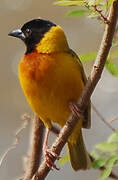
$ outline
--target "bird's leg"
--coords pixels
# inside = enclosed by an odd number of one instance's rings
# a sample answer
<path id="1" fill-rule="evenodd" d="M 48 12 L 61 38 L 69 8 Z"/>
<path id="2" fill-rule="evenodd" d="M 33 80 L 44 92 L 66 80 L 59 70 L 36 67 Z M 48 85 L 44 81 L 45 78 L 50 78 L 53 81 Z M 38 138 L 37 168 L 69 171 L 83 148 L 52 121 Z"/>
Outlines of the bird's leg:
<path id="1" fill-rule="evenodd" d="M 73 101 L 69 102 L 69 107 L 73 115 L 79 119 L 81 118 L 84 119 L 83 115 L 83 111 L 79 110 L 81 109 L 79 108 L 77 103 Z"/>
<path id="2" fill-rule="evenodd" d="M 44 142 L 43 149 L 46 161 L 47 166 L 51 169 L 53 168 L 57 170 L 59 170 L 59 167 L 58 169 L 54 163 L 53 163 L 51 158 L 53 157 L 57 157 L 55 158 L 59 159 L 59 156 L 55 153 L 50 150 L 48 146 L 48 141 L 50 130 L 51 129 L 47 129 L 47 130 Z"/>
<path id="3" fill-rule="evenodd" d="M 51 130 L 46 128 L 46 133 L 43 146 L 43 151 L 46 152 L 47 150 L 48 148 L 49 150 L 48 145 L 48 140 L 50 131 Z"/>

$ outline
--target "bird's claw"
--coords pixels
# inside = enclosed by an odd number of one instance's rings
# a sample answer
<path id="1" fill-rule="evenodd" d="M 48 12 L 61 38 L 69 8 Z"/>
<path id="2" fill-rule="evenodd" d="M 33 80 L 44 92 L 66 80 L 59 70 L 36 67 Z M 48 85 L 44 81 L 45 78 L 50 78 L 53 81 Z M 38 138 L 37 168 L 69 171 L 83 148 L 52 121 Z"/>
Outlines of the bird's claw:
<path id="1" fill-rule="evenodd" d="M 52 158 L 54 157 L 58 160 L 61 158 L 58 156 L 59 155 L 49 149 L 48 147 L 45 151 L 45 157 L 47 166 L 52 170 L 54 169 L 59 170 L 59 168 L 57 168 L 57 166 L 53 163 Z"/>
<path id="2" fill-rule="evenodd" d="M 74 116 L 80 118 L 80 116 L 83 120 L 83 111 L 79 110 L 81 109 L 79 108 L 77 103 L 73 101 L 72 101 L 69 103 L 69 107 L 72 112 Z"/>

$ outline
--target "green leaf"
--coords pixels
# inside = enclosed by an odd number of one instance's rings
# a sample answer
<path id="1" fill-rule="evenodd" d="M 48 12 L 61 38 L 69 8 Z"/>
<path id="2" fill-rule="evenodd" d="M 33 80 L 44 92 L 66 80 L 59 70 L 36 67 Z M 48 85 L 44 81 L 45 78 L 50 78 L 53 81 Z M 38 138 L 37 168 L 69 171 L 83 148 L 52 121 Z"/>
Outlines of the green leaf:
<path id="1" fill-rule="evenodd" d="M 118 27 L 116 27 L 115 30 L 115 32 L 118 32 Z"/>
<path id="2" fill-rule="evenodd" d="M 99 154 L 94 150 L 89 154 L 95 159 L 99 159 Z"/>
<path id="3" fill-rule="evenodd" d="M 106 161 L 105 159 L 101 158 L 97 160 L 95 160 L 92 164 L 93 168 L 97 169 L 103 166 L 104 166 L 104 165 Z"/>
<path id="4" fill-rule="evenodd" d="M 109 143 L 118 142 L 118 130 L 115 131 L 117 132 L 115 132 L 108 138 L 107 142 Z"/>
<path id="5" fill-rule="evenodd" d="M 103 180 L 107 178 L 110 174 L 114 165 L 114 162 L 118 159 L 118 155 L 114 154 L 116 155 L 111 155 L 107 160 L 105 164 L 105 170 L 103 171 L 98 179 L 99 180 Z"/>
<path id="6" fill-rule="evenodd" d="M 114 166 L 118 166 L 118 161 L 117 159 L 114 163 Z"/>
<path id="7" fill-rule="evenodd" d="M 107 8 L 109 9 L 110 8 L 112 3 L 113 3 L 114 0 L 108 0 L 107 3 Z"/>
<path id="8" fill-rule="evenodd" d="M 95 59 L 97 55 L 97 52 L 90 52 L 92 53 L 88 53 L 79 55 L 79 57 L 83 63 L 84 62 L 91 61 Z"/>
<path id="9" fill-rule="evenodd" d="M 88 0 L 87 2 L 89 6 L 95 5 L 95 0 Z"/>
<path id="10" fill-rule="evenodd" d="M 77 0 L 79 1 L 73 0 L 68 1 L 66 0 L 62 0 L 64 1 L 59 1 L 54 3 L 55 5 L 66 6 L 83 6 L 84 5 L 84 1 L 82 0 Z"/>
<path id="11" fill-rule="evenodd" d="M 118 76 L 118 67 L 117 66 L 113 61 L 109 60 L 105 63 L 107 64 L 105 65 L 107 70 L 114 76 Z"/>
<path id="12" fill-rule="evenodd" d="M 118 57 L 118 50 L 114 50 L 116 51 L 111 52 L 109 55 L 108 59 L 113 59 Z"/>
<path id="13" fill-rule="evenodd" d="M 112 43 L 112 47 L 118 46 L 118 41 L 114 41 L 113 39 Z"/>
<path id="14" fill-rule="evenodd" d="M 107 160 L 105 166 L 107 168 L 112 168 L 116 160 L 118 160 L 118 155 L 116 153 L 115 155 L 111 155 Z"/>
<path id="15" fill-rule="evenodd" d="M 101 172 L 99 179 L 98 177 L 98 180 L 103 180 L 107 178 L 110 174 L 112 170 L 112 168 L 108 168 L 104 170 Z"/>
<path id="16" fill-rule="evenodd" d="M 117 150 L 118 149 L 118 145 L 116 144 L 104 142 L 101 143 L 96 145 L 95 147 L 96 149 L 101 151 L 104 152 L 113 152 Z"/>
<path id="17" fill-rule="evenodd" d="M 98 13 L 94 12 L 96 11 L 93 11 L 89 12 L 88 18 L 94 18 L 98 17 Z"/>
<path id="18" fill-rule="evenodd" d="M 95 5 L 103 4 L 104 3 L 103 0 L 96 0 L 95 3 Z"/>
<path id="19" fill-rule="evenodd" d="M 81 10 L 83 9 L 79 10 L 75 10 L 69 11 L 66 15 L 70 17 L 81 16 L 82 16 L 86 15 L 86 10 Z"/>
<path id="20" fill-rule="evenodd" d="M 95 5 L 99 5 L 104 3 L 103 0 L 88 0 L 88 2 L 90 6 Z"/>
<path id="21" fill-rule="evenodd" d="M 67 156 L 63 156 L 59 161 L 59 163 L 62 167 L 68 160 L 69 162 L 69 155 L 65 155 Z"/>

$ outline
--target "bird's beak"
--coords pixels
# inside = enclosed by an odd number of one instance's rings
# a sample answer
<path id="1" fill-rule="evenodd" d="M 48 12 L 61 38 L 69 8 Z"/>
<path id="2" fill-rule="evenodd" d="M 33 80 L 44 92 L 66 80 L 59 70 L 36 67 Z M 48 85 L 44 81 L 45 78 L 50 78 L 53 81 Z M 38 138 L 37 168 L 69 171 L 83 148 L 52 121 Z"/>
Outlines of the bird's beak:
<path id="1" fill-rule="evenodd" d="M 19 29 L 17 29 L 12 31 L 7 35 L 11 36 L 16 37 L 24 41 L 25 40 L 25 36 L 23 32 Z"/>

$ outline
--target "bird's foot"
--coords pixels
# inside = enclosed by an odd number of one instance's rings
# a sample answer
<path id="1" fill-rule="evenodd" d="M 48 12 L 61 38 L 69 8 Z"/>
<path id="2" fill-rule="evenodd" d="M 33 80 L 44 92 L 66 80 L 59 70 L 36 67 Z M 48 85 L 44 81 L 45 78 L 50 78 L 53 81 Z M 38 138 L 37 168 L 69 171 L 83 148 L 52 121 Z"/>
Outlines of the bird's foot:
<path id="1" fill-rule="evenodd" d="M 83 118 L 83 111 L 79 110 L 81 109 L 79 108 L 77 103 L 73 101 L 72 100 L 69 104 L 69 107 L 75 117 L 80 118 L 84 119 Z"/>
<path id="2" fill-rule="evenodd" d="M 47 129 L 46 136 L 45 138 L 43 147 L 44 155 L 46 162 L 47 166 L 51 169 L 54 169 L 59 170 L 59 168 L 57 168 L 53 161 L 54 158 L 58 160 L 60 157 L 58 156 L 59 155 L 49 149 L 48 144 L 48 139 L 50 131 L 50 129 Z"/>
<path id="3" fill-rule="evenodd" d="M 59 168 L 57 168 L 57 167 L 52 160 L 53 157 L 57 159 L 58 160 L 61 158 L 57 155 L 59 154 L 57 154 L 54 152 L 53 152 L 47 147 L 44 152 L 45 152 L 45 158 L 47 166 L 52 170 L 54 169 L 59 170 Z"/>

